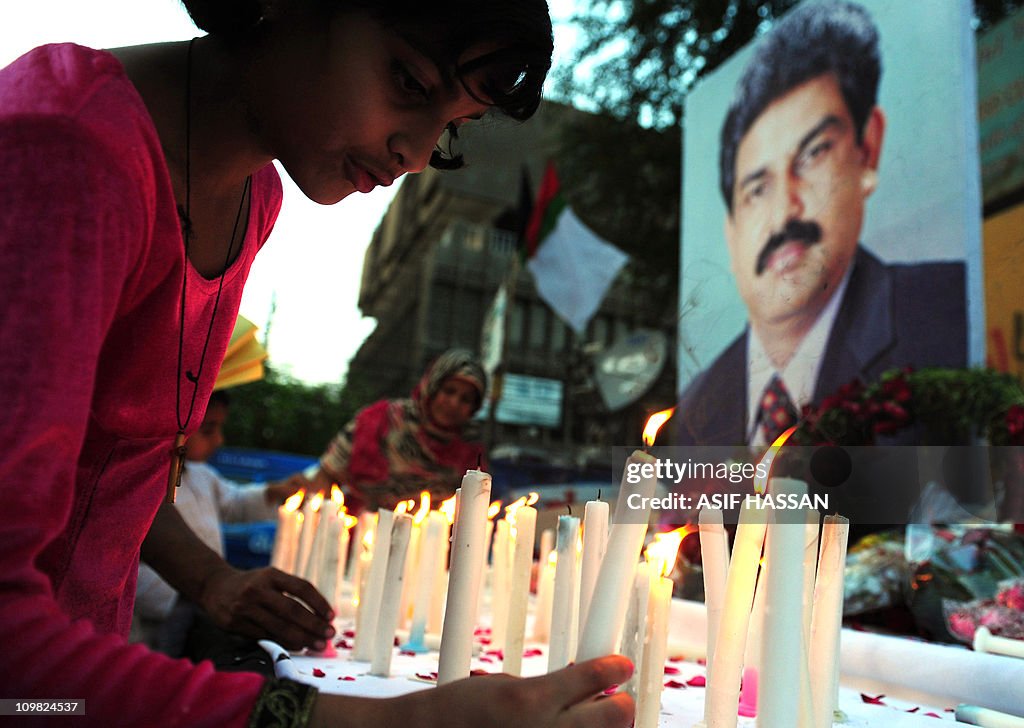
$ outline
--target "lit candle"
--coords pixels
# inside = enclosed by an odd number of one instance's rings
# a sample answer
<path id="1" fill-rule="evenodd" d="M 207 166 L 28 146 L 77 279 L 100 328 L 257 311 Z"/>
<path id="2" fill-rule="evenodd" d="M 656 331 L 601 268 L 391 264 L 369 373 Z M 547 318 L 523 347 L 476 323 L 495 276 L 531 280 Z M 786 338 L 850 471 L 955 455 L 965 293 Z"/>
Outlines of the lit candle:
<path id="1" fill-rule="evenodd" d="M 628 605 L 635 570 L 646 534 L 650 515 L 650 500 L 654 495 L 657 483 L 653 470 L 656 460 L 652 455 L 638 450 L 629 456 L 620 486 L 619 496 L 604 555 L 598 572 L 578 648 L 578 659 L 582 661 L 612 654 L 618 646 Z M 630 483 L 627 478 L 631 472 L 638 472 L 645 465 L 652 470 L 650 477 L 639 477 L 637 483 Z M 631 509 L 627 503 L 631 495 L 639 496 L 638 504 L 641 508 Z"/>
<path id="2" fill-rule="evenodd" d="M 485 555 L 482 566 L 481 584 L 486 593 L 491 594 L 491 602 L 493 602 L 493 572 L 490 566 L 490 555 L 492 548 L 492 540 L 494 529 L 494 518 L 501 512 L 501 501 L 493 501 L 488 508 L 484 539 L 485 545 Z M 483 596 L 478 603 L 478 610 L 484 610 L 484 600 Z M 477 623 L 481 622 L 479 612 L 477 618 Z"/>
<path id="3" fill-rule="evenodd" d="M 340 510 L 344 501 L 340 488 L 332 484 L 330 500 L 323 499 L 319 511 L 320 515 L 318 527 L 314 536 L 310 554 L 303 577 L 312 584 L 329 599 L 333 597 L 335 574 L 326 575 L 329 561 L 332 568 L 336 563 L 336 549 L 343 520 Z M 324 589 L 329 585 L 329 592 Z"/>
<path id="4" fill-rule="evenodd" d="M 361 533 L 361 537 L 356 541 L 358 552 L 352 578 L 352 605 L 355 615 L 356 631 L 357 635 L 360 627 L 361 611 L 359 607 L 361 598 L 365 591 L 367 577 L 372 559 L 374 545 L 373 540 L 379 514 L 363 512 L 360 516 L 356 527 Z"/>
<path id="5" fill-rule="evenodd" d="M 765 583 L 764 627 L 761 651 L 761 676 L 770 676 L 771 688 L 758 690 L 758 725 L 767 728 L 792 728 L 800 723 L 801 663 L 805 658 L 803 650 L 803 555 L 806 539 L 806 517 L 802 511 L 779 511 L 775 513 L 775 521 L 768 524 L 766 555 L 768 566 Z M 772 478 L 771 493 L 783 496 L 791 494 L 802 495 L 807 493 L 806 483 L 785 478 Z"/>
<path id="6" fill-rule="evenodd" d="M 809 671 L 811 678 L 811 697 L 813 709 L 813 722 L 814 726 L 831 725 L 836 704 L 839 678 L 839 652 L 844 594 L 844 582 L 846 555 L 850 520 L 840 516 L 825 516 L 821 534 L 820 553 L 814 591 L 809 646 Z"/>
<path id="7" fill-rule="evenodd" d="M 343 603 L 344 576 L 347 566 L 350 543 L 350 536 L 351 530 L 356 524 L 358 519 L 346 513 L 342 507 L 341 518 L 341 528 L 338 540 L 334 550 L 335 556 L 332 571 L 335 575 L 332 590 L 322 592 L 331 602 L 332 607 L 340 612 L 340 607 Z"/>
<path id="8" fill-rule="evenodd" d="M 492 554 L 491 584 L 490 597 L 492 619 L 491 630 L 491 649 L 500 649 L 504 647 L 507 622 L 511 541 L 510 536 L 511 525 L 507 516 L 498 521 L 494 529 L 494 540 Z"/>
<path id="9" fill-rule="evenodd" d="M 272 550 L 271 565 L 280 570 L 291 573 L 294 569 L 297 553 L 297 544 L 302 522 L 302 514 L 298 509 L 304 497 L 304 491 L 299 490 L 287 499 L 278 509 L 278 517 L 274 545 Z"/>
<path id="10" fill-rule="evenodd" d="M 514 550 L 508 599 L 508 613 L 503 665 L 503 671 L 514 676 L 521 676 L 526 620 L 533 556 L 537 510 L 530 506 L 523 506 L 513 511 L 514 525 L 513 532 Z"/>
<path id="11" fill-rule="evenodd" d="M 484 557 L 485 546 L 484 539 L 491 486 L 491 476 L 484 471 L 470 470 L 463 476 L 458 503 L 458 513 L 451 553 L 447 601 L 444 618 L 438 672 L 438 686 L 469 676 L 472 653 L 472 644 L 481 580 L 481 561 Z"/>
<path id="12" fill-rule="evenodd" d="M 373 551 L 366 579 L 366 583 L 360 594 L 359 611 L 359 628 L 355 634 L 352 659 L 360 661 L 371 661 L 373 654 L 373 646 L 377 627 L 387 568 L 394 517 L 394 512 L 386 510 L 379 510 L 377 522 L 373 538 Z"/>
<path id="13" fill-rule="evenodd" d="M 665 577 L 660 574 L 652 574 L 646 617 L 645 643 L 640 668 L 640 684 L 636 707 L 636 728 L 658 728 L 668 642 L 668 626 L 673 586 L 671 579 Z"/>
<path id="14" fill-rule="evenodd" d="M 440 635 L 443 624 L 443 615 L 448 583 L 448 565 L 451 541 L 451 532 L 453 527 L 456 499 L 454 495 L 442 502 L 438 510 L 445 516 L 445 523 L 443 527 L 437 565 L 436 584 L 432 589 L 430 609 L 428 616 L 427 633 Z"/>
<path id="15" fill-rule="evenodd" d="M 552 596 L 557 557 L 557 553 L 552 549 L 549 553 L 547 559 L 542 562 L 541 571 L 539 576 L 533 628 L 533 640 L 540 642 L 548 641 L 550 634 L 550 625 L 552 609 Z"/>
<path id="16" fill-rule="evenodd" d="M 390 674 L 391 659 L 394 651 L 394 642 L 400 614 L 402 591 L 405 572 L 405 563 L 409 546 L 413 519 L 405 513 L 395 515 L 388 552 L 387 567 L 378 623 L 373 638 L 373 648 L 370 674 L 387 678 Z"/>
<path id="17" fill-rule="evenodd" d="M 433 591 L 437 582 L 438 564 L 442 552 L 441 547 L 442 535 L 447 536 L 447 519 L 440 511 L 431 511 L 428 515 L 420 553 L 421 557 L 416 574 L 416 585 L 413 598 L 413 613 L 408 641 L 402 646 L 402 650 L 418 653 L 426 652 L 428 648 L 425 640 L 428 620 Z"/>
<path id="18" fill-rule="evenodd" d="M 376 515 L 367 511 L 363 511 L 359 516 L 350 541 L 359 549 L 363 549 L 364 538 L 368 532 L 373 531 Z M 360 559 L 354 558 L 349 561 L 346 575 L 346 579 L 352 583 L 354 587 L 359 581 L 359 577 L 356 572 L 360 569 Z"/>
<path id="19" fill-rule="evenodd" d="M 727 578 L 718 634 L 715 640 L 715 657 L 707 680 L 704 721 L 707 728 L 733 728 L 737 722 L 737 704 L 751 608 L 760 557 L 766 530 L 765 515 L 744 498 L 740 513 Z"/>
<path id="20" fill-rule="evenodd" d="M 405 571 L 399 616 L 399 627 L 405 628 L 411 618 L 412 602 L 418 582 L 415 577 L 421 558 L 421 546 L 423 538 L 423 524 L 430 510 L 431 499 L 428 491 L 422 491 L 419 506 L 413 517 L 410 539 L 405 564 Z"/>
<path id="21" fill-rule="evenodd" d="M 583 542 L 580 585 L 580 603 L 578 617 L 581 632 L 585 623 L 599 568 L 607 546 L 609 522 L 609 505 L 603 501 L 588 501 L 585 506 L 583 528 Z"/>
<path id="22" fill-rule="evenodd" d="M 304 501 L 302 506 L 303 516 L 303 525 L 301 531 L 296 565 L 293 573 L 297 575 L 305 575 L 307 569 L 315 534 L 319 523 L 319 512 L 323 499 L 323 492 L 317 492 L 308 501 Z"/>
<path id="23" fill-rule="evenodd" d="M 707 618 L 707 628 L 706 665 L 709 673 L 713 663 L 715 647 L 724 601 L 729 553 L 728 536 L 725 530 L 722 510 L 715 508 L 704 508 L 699 512 L 698 523 Z"/>
<path id="24" fill-rule="evenodd" d="M 574 658 L 571 652 L 571 638 L 574 612 L 578 609 L 577 588 L 577 542 L 579 535 L 579 517 L 563 515 L 558 520 L 555 551 L 557 556 L 553 590 L 548 663 L 548 673 L 564 667 Z"/>

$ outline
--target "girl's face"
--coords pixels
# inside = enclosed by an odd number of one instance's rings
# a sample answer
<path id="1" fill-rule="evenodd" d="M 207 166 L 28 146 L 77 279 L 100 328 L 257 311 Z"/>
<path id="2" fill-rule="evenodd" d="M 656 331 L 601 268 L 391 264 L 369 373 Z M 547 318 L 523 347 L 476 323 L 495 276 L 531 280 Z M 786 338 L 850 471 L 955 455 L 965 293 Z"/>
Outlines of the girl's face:
<path id="1" fill-rule="evenodd" d="M 186 458 L 191 461 L 206 462 L 224 443 L 223 427 L 227 418 L 227 407 L 220 403 L 211 403 L 208 407 L 200 426 L 186 441 Z"/>
<path id="2" fill-rule="evenodd" d="M 357 191 L 367 193 L 377 186 L 387 186 L 404 173 L 424 170 L 437 143 L 448 124 L 458 125 L 483 115 L 489 107 L 472 97 L 459 82 L 443 74 L 436 64 L 391 29 L 384 27 L 364 11 L 338 11 L 329 17 L 306 17 L 285 21 L 258 71 L 269 82 L 250 97 L 250 115 L 264 144 L 308 197 L 322 204 L 332 204 Z M 465 53 L 460 64 L 491 49 L 484 46 Z"/>
<path id="3" fill-rule="evenodd" d="M 475 387 L 463 380 L 450 377 L 443 381 L 438 391 L 431 400 L 429 406 L 429 412 L 431 420 L 440 427 L 446 429 L 459 429 L 470 419 L 477 403 L 478 393 Z"/>

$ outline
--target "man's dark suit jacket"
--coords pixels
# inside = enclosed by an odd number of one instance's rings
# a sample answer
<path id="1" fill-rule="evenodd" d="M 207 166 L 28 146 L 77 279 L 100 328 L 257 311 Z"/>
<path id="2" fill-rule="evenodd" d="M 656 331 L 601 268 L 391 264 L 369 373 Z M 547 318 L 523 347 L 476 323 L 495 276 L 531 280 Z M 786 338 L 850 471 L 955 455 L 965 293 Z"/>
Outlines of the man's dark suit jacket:
<path id="1" fill-rule="evenodd" d="M 866 384 L 874 382 L 884 371 L 897 367 L 964 367 L 967 363 L 967 332 L 964 264 L 957 262 L 885 265 L 861 246 L 857 249 L 849 282 L 826 346 L 819 377 L 814 390 L 813 404 L 818 404 L 844 384 L 858 378 Z M 677 413 L 676 438 L 677 445 L 745 445 L 748 401 L 747 350 L 748 327 L 705 371 L 701 372 L 682 395 Z"/>

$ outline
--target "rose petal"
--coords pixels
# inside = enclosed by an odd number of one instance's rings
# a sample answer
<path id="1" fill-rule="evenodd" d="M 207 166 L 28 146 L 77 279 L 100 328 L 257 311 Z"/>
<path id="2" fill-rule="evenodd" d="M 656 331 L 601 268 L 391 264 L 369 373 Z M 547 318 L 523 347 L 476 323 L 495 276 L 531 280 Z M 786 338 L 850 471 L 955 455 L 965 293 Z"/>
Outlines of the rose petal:
<path id="1" fill-rule="evenodd" d="M 673 655 L 668 657 L 668 661 L 671 662 L 678 662 L 683 661 L 685 660 L 685 656 L 681 655 Z"/>
<path id="2" fill-rule="evenodd" d="M 416 677 L 423 680 L 432 681 L 437 681 L 437 673 L 435 672 L 430 673 L 416 673 Z"/>
<path id="3" fill-rule="evenodd" d="M 400 650 L 399 655 L 406 656 L 410 656 L 414 657 L 418 654 L 416 652 L 408 650 Z"/>
<path id="4" fill-rule="evenodd" d="M 313 669 L 312 673 L 314 677 L 325 677 L 326 673 L 322 670 L 318 668 L 313 668 Z"/>
<path id="5" fill-rule="evenodd" d="M 355 637 L 355 631 L 351 629 L 350 629 L 343 631 L 342 636 L 351 639 Z"/>
<path id="6" fill-rule="evenodd" d="M 525 658 L 542 656 L 543 652 L 541 649 L 535 648 L 524 650 L 523 657 Z"/>
<path id="7" fill-rule="evenodd" d="M 882 700 L 885 696 L 884 694 L 880 694 L 876 696 L 872 696 L 862 693 L 860 695 L 863 702 L 867 704 L 882 705 L 886 705 Z"/>
<path id="8" fill-rule="evenodd" d="M 355 677 L 351 676 L 341 676 L 337 679 L 339 680 L 346 681 L 355 681 L 356 679 Z"/>
<path id="9" fill-rule="evenodd" d="M 697 675 L 686 681 L 686 685 L 693 687 L 706 687 L 706 677 L 701 675 Z"/>
<path id="10" fill-rule="evenodd" d="M 674 680 L 669 680 L 664 683 L 664 687 L 671 688 L 685 688 L 687 684 Z"/>
<path id="11" fill-rule="evenodd" d="M 352 649 L 352 643 L 347 639 L 342 638 L 338 640 L 335 644 L 336 648 L 347 649 Z"/>
<path id="12" fill-rule="evenodd" d="M 678 675 L 681 671 L 676 667 L 668 665 L 664 667 L 664 674 L 669 675 Z"/>

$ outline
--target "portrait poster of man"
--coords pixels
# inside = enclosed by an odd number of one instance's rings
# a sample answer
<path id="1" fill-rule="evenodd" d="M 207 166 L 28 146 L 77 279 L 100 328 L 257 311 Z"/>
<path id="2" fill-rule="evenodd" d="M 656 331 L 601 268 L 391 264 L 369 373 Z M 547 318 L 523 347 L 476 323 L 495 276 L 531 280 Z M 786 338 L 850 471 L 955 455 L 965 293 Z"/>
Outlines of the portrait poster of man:
<path id="1" fill-rule="evenodd" d="M 694 89 L 685 101 L 679 340 L 680 407 L 676 429 L 678 444 L 727 445 L 769 443 L 807 404 L 817 404 L 853 379 L 870 385 L 885 371 L 898 367 L 965 366 L 984 362 L 984 340 L 974 46 L 968 0 L 861 0 L 804 0 Z"/>

